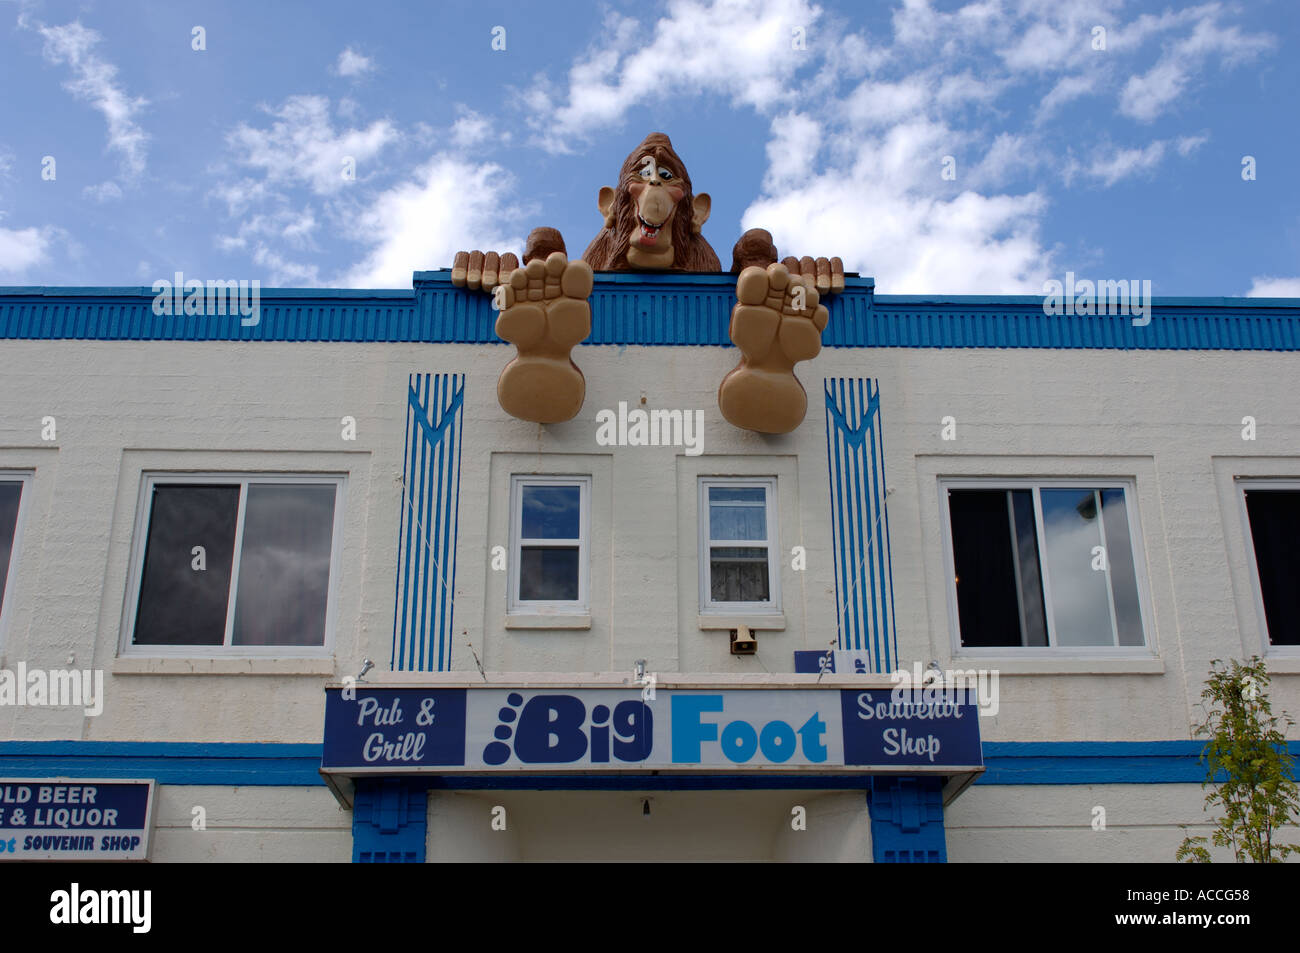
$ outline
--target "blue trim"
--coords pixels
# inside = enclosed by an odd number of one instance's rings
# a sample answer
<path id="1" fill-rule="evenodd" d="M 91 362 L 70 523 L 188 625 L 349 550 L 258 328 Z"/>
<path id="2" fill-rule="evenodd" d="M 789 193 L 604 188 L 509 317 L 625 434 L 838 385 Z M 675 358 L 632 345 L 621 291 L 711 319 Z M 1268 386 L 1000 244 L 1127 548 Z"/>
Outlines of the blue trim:
<path id="1" fill-rule="evenodd" d="M 427 794 L 424 788 L 396 778 L 358 781 L 353 810 L 353 863 L 424 863 L 426 855 L 427 825 Z"/>
<path id="2" fill-rule="evenodd" d="M 0 777 L 51 777 L 156 778 L 159 783 L 177 785 L 322 786 L 319 770 L 324 746 L 313 743 L 106 742 L 64 741 L 0 741 Z M 1199 760 L 1204 742 L 1183 740 L 1142 742 L 983 742 L 986 772 L 975 781 L 980 785 L 1160 783 L 1202 783 L 1206 774 Z M 448 789 L 595 790 L 866 789 L 871 776 L 826 774 L 809 776 L 717 775 L 491 775 L 435 776 L 419 779 L 422 786 Z M 1288 742 L 1291 754 L 1300 759 L 1300 739 Z"/>
<path id="3" fill-rule="evenodd" d="M 919 776 L 915 777 L 875 777 L 867 796 L 871 824 L 873 859 L 876 863 L 945 863 L 947 859 L 942 794 L 943 778 Z"/>
<path id="4" fill-rule="evenodd" d="M 527 790 L 654 791 L 775 790 L 867 790 L 872 782 L 869 775 L 718 775 L 546 775 L 485 774 L 458 776 L 432 776 L 425 781 L 430 789 L 447 790 Z"/>
<path id="5" fill-rule="evenodd" d="M 319 773 L 323 744 L 270 743 L 183 743 L 159 742 L 11 741 L 0 743 L 0 776 L 21 777 L 54 777 L 155 778 L 159 783 L 175 785 L 320 786 L 324 783 Z"/>
<path id="6" fill-rule="evenodd" d="M 822 383 L 827 431 L 832 537 L 839 647 L 852 650 L 869 650 L 872 672 L 891 671 L 897 667 L 897 643 L 892 592 L 892 566 L 886 515 L 887 509 L 883 446 L 879 439 L 881 411 L 879 384 L 872 378 L 828 378 Z"/>
<path id="7" fill-rule="evenodd" d="M 153 292 L 147 288 L 81 288 L 25 287 L 0 288 L 0 339 L 303 341 L 497 343 L 490 296 L 451 287 L 449 271 L 416 272 L 413 290 L 262 289 L 259 324 L 245 328 L 237 316 L 159 316 L 152 313 Z M 823 337 L 825 347 L 937 347 L 1162 350 L 1300 350 L 1300 298 L 1161 297 L 1153 300 L 1150 325 L 1136 328 L 1128 316 L 1045 315 L 1042 296 L 1000 296 L 875 295 L 872 278 L 847 277 L 845 291 L 829 299 L 830 323 Z M 730 274 L 661 274 L 601 272 L 592 295 L 593 331 L 583 345 L 701 345 L 729 347 L 728 326 L 736 279 Z"/>
<path id="8" fill-rule="evenodd" d="M 1205 767 L 1199 759 L 1206 743 L 1199 741 L 1158 741 L 1154 742 L 983 742 L 986 772 L 976 780 L 977 784 L 1021 785 L 1028 784 L 1202 783 L 1206 777 Z M 1300 759 L 1300 741 L 1288 741 L 1290 754 Z"/>
<path id="9" fill-rule="evenodd" d="M 465 378 L 463 374 L 412 374 L 408 382 L 406 450 L 395 595 L 392 666 L 397 671 L 442 671 L 450 668 L 454 602 L 454 583 L 458 516 L 461 442 Z"/>

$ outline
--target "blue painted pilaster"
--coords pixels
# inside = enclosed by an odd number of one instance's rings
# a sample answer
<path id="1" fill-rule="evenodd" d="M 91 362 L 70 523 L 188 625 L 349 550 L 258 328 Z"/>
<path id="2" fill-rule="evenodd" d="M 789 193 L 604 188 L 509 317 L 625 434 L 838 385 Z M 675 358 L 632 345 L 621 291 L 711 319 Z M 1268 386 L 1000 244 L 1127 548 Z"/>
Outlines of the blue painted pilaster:
<path id="1" fill-rule="evenodd" d="M 942 795 L 943 779 L 938 777 L 903 777 L 875 776 L 867 795 L 870 817 L 874 861 L 878 863 L 946 863 L 946 847 Z"/>
<path id="2" fill-rule="evenodd" d="M 416 788 L 402 778 L 387 778 L 380 780 L 358 780 L 353 809 L 353 863 L 424 863 L 426 855 L 427 807 L 427 791 L 423 788 Z"/>

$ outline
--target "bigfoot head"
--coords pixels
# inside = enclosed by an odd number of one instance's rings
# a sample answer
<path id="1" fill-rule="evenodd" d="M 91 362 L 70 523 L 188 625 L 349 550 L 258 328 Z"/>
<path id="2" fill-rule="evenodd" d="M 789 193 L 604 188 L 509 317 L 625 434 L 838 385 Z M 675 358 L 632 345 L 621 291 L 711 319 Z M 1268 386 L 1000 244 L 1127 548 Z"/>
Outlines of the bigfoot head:
<path id="1" fill-rule="evenodd" d="M 712 205 L 708 194 L 693 195 L 689 175 L 666 135 L 654 132 L 629 154 L 621 169 L 618 188 L 602 187 L 597 202 L 606 224 L 582 255 L 594 270 L 646 270 L 721 271 L 719 258 L 700 233 Z"/>

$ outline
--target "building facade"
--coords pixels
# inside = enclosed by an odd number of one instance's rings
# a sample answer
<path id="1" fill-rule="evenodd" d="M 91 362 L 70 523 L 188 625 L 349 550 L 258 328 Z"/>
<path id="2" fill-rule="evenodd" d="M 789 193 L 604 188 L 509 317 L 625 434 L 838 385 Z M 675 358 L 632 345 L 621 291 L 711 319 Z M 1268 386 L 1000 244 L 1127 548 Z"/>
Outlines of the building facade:
<path id="1" fill-rule="evenodd" d="M 728 334 L 735 275 L 596 273 L 590 335 L 572 354 L 586 382 L 582 410 L 569 422 L 538 425 L 504 412 L 496 386 L 512 350 L 495 336 L 492 298 L 418 271 L 410 291 L 262 290 L 255 322 L 228 313 L 158 314 L 151 289 L 0 288 L 0 664 L 17 692 L 0 706 L 0 774 L 6 779 L 79 778 L 152 780 L 147 858 L 155 861 L 574 860 L 1171 860 L 1184 835 L 1208 832 L 1194 725 L 1211 659 L 1266 657 L 1274 706 L 1300 715 L 1300 374 L 1300 300 L 1157 298 L 1148 314 L 1047 314 L 1042 297 L 878 297 L 869 278 L 845 276 L 816 356 L 795 366 L 809 405 L 795 430 L 776 436 L 733 427 L 719 411 L 718 386 L 738 358 Z M 947 712 L 900 707 L 895 671 L 972 673 Z M 33 696 L 31 673 L 77 672 L 103 687 L 93 700 Z"/>

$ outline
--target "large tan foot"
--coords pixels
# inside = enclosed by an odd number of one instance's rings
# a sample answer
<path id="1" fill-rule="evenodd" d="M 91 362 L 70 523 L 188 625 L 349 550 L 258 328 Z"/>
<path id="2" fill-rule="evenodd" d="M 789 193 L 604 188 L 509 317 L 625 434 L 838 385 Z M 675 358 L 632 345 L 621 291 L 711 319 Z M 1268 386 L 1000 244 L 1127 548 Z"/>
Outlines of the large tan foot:
<path id="1" fill-rule="evenodd" d="M 812 276 L 792 276 L 784 265 L 776 262 L 765 269 L 757 266 L 746 267 L 737 279 L 737 305 L 732 309 L 730 337 L 742 353 L 741 361 L 723 380 L 719 388 L 719 408 L 726 419 L 739 428 L 780 435 L 792 431 L 803 421 L 808 404 L 805 391 L 792 372 L 795 363 L 815 357 L 821 350 L 821 334 L 829 321 Z"/>
<path id="2" fill-rule="evenodd" d="M 517 356 L 504 368 L 497 385 L 499 403 L 506 412 L 517 418 L 539 423 L 556 423 L 570 420 L 579 413 L 585 398 L 585 378 L 571 358 L 571 350 L 591 333 L 589 297 L 595 280 L 590 266 L 582 260 L 570 262 L 564 253 L 556 251 L 543 260 L 536 257 L 525 266 L 514 270 L 498 289 L 502 308 L 496 322 L 496 335 L 517 347 Z"/>

